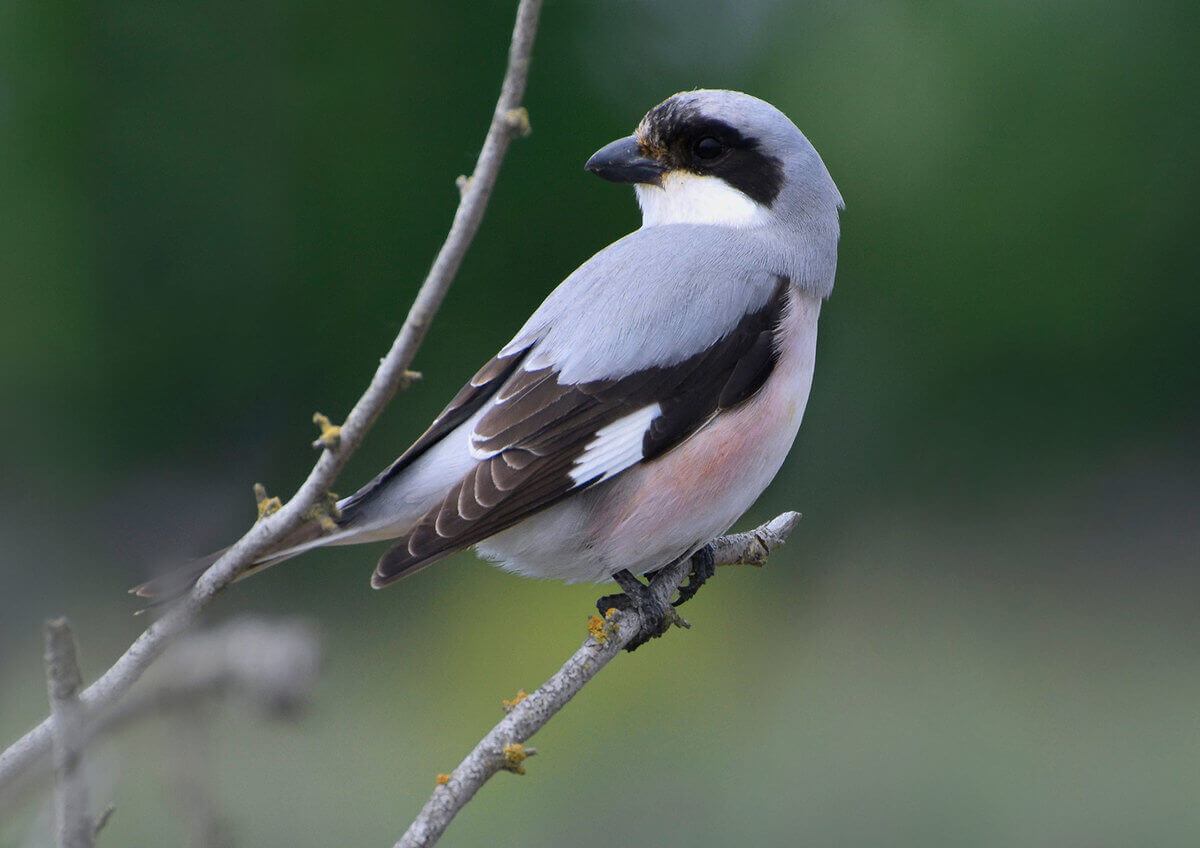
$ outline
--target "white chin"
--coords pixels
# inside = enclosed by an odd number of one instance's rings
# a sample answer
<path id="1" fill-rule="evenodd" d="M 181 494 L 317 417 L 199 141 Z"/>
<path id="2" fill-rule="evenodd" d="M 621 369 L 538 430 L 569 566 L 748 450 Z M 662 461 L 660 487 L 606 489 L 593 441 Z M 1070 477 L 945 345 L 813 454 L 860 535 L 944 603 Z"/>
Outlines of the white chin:
<path id="1" fill-rule="evenodd" d="M 769 219 L 768 210 L 720 178 L 673 171 L 663 175 L 661 188 L 653 185 L 639 184 L 635 186 L 635 192 L 643 214 L 643 227 L 671 224 L 709 224 L 745 228 L 767 223 Z"/>

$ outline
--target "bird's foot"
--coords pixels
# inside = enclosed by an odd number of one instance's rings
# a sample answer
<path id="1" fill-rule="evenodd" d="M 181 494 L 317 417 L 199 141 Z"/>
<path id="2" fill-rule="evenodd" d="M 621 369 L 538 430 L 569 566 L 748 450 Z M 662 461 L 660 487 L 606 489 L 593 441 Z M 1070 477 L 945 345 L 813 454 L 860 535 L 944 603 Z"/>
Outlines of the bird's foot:
<path id="1" fill-rule="evenodd" d="M 601 615 L 605 616 L 610 609 L 615 608 L 622 611 L 636 611 L 641 623 L 638 633 L 624 648 L 628 651 L 633 651 L 651 639 L 662 636 L 673 624 L 685 627 L 691 626 L 677 614 L 673 606 L 660 599 L 653 578 L 650 586 L 645 585 L 627 570 L 621 570 L 612 576 L 623 590 L 622 594 L 604 596 L 598 600 L 596 606 Z"/>
<path id="2" fill-rule="evenodd" d="M 687 583 L 679 587 L 677 599 L 673 602 L 673 606 L 677 608 L 691 599 L 708 580 L 715 575 L 716 565 L 712 545 L 707 543 L 690 557 L 691 567 Z"/>

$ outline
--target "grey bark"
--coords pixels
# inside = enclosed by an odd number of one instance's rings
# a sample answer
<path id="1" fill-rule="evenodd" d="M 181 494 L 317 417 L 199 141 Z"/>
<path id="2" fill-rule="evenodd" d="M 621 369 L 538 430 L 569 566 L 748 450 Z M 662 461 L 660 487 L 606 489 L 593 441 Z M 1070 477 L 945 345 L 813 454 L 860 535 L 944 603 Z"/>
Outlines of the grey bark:
<path id="1" fill-rule="evenodd" d="M 60 848 L 94 848 L 96 824 L 92 816 L 90 794 L 83 766 L 83 756 L 86 745 L 83 710 L 79 700 L 82 678 L 78 665 L 75 641 L 67 620 L 60 618 L 45 623 L 45 663 L 51 715 L 54 720 L 52 747 L 55 775 L 55 807 L 57 842 Z"/>

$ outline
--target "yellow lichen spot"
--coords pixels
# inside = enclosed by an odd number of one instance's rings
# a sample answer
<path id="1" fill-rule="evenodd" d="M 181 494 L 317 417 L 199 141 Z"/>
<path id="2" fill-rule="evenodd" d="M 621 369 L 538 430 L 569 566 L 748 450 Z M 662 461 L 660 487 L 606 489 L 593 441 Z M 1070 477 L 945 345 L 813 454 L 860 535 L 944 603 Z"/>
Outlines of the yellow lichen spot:
<path id="1" fill-rule="evenodd" d="M 403 373 L 398 386 L 402 389 L 406 389 L 413 383 L 422 379 L 423 379 L 423 373 L 406 369 Z"/>
<path id="2" fill-rule="evenodd" d="M 313 448 L 335 450 L 340 446 L 341 425 L 333 425 L 328 417 L 318 412 L 314 414 L 312 420 L 320 429 L 321 435 L 313 444 Z"/>
<path id="3" fill-rule="evenodd" d="M 262 484 L 256 483 L 253 488 L 257 506 L 257 520 L 261 520 L 283 508 L 281 501 L 278 497 L 269 497 L 265 488 Z"/>
<path id="4" fill-rule="evenodd" d="M 337 505 L 338 497 L 337 493 L 328 492 L 320 500 L 304 513 L 303 517 L 307 520 L 316 521 L 324 532 L 332 532 L 338 528 L 337 520 L 341 518 L 341 514 Z"/>
<path id="5" fill-rule="evenodd" d="M 510 712 L 518 704 L 527 698 L 528 694 L 523 689 L 519 689 L 513 699 L 502 699 L 502 704 L 505 712 Z"/>
<path id="6" fill-rule="evenodd" d="M 588 630 L 593 639 L 599 644 L 606 644 L 611 636 L 619 633 L 619 621 L 615 619 L 619 612 L 618 608 L 612 607 L 607 610 L 603 619 L 596 616 L 590 616 L 588 624 Z"/>
<path id="7" fill-rule="evenodd" d="M 513 743 L 503 747 L 504 768 L 516 774 L 525 774 L 526 772 L 522 762 L 527 758 L 528 754 L 524 746 L 520 743 Z"/>
<path id="8" fill-rule="evenodd" d="M 445 785 L 451 780 L 451 775 L 443 773 L 439 773 L 434 780 L 437 785 Z"/>
<path id="9" fill-rule="evenodd" d="M 530 135 L 532 131 L 528 110 L 524 107 L 517 107 L 509 110 L 505 114 L 505 120 L 513 132 L 523 137 Z"/>

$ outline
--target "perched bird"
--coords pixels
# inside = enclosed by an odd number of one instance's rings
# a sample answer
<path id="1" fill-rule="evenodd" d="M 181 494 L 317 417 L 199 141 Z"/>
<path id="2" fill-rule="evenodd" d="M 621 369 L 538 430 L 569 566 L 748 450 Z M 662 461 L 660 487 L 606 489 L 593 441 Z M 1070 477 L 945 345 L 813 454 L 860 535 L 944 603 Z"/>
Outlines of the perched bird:
<path id="1" fill-rule="evenodd" d="M 776 475 L 797 434 L 811 388 L 819 310 L 834 285 L 842 199 L 823 162 L 808 140 L 782 112 L 760 99 L 730 90 L 697 90 L 674 95 L 646 113 L 633 135 L 605 146 L 590 158 L 585 169 L 611 182 L 634 184 L 643 226 L 591 257 L 552 292 L 507 345 L 474 375 L 412 447 L 362 489 L 341 501 L 335 527 L 306 523 L 251 569 L 258 570 L 315 547 L 395 540 L 374 569 L 372 587 L 384 587 L 470 545 L 509 572 L 572 582 L 616 579 L 632 603 L 657 622 L 666 614 L 635 577 L 695 555 L 693 582 L 712 573 L 704 545 L 727 529 L 747 510 Z M 209 557 L 183 576 L 158 578 L 134 590 L 152 598 L 193 582 L 211 561 Z"/>

